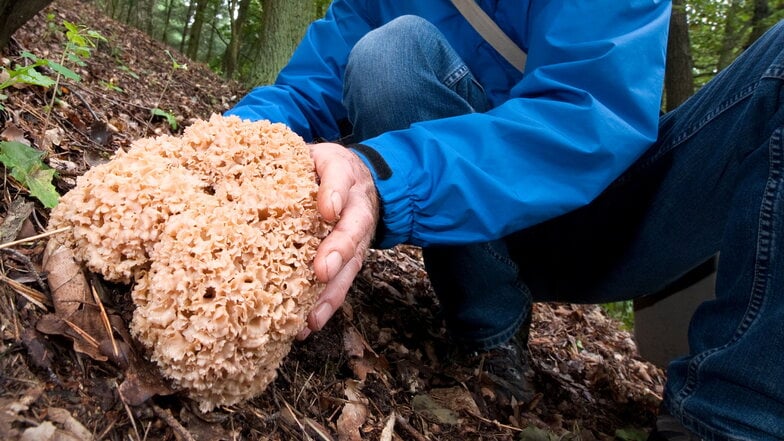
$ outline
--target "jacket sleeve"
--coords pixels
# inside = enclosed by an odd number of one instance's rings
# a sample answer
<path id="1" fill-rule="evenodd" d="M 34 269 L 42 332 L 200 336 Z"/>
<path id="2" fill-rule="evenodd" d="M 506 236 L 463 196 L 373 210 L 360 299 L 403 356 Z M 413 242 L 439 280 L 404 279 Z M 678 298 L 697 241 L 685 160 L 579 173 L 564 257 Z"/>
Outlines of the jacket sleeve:
<path id="1" fill-rule="evenodd" d="M 656 137 L 664 69 L 670 5 L 669 1 L 611 0 L 594 1 L 544 0 L 531 2 L 528 21 L 528 63 L 522 79 L 512 88 L 510 100 L 490 111 L 419 123 L 406 130 L 392 132 L 367 140 L 356 150 L 373 172 L 382 204 L 382 221 L 376 239 L 379 248 L 407 242 L 418 245 L 467 243 L 496 239 L 570 211 L 590 202 L 627 168 L 650 146 Z"/>
<path id="2" fill-rule="evenodd" d="M 274 84 L 255 88 L 225 114 L 252 120 L 268 119 L 274 122 L 284 123 L 309 142 L 318 137 L 326 139 L 338 139 L 340 135 L 340 122 L 346 119 L 346 113 L 342 103 L 343 75 L 349 52 L 356 42 L 372 28 L 359 1 L 335 0 L 329 8 L 324 18 L 311 24 L 287 65 L 280 72 Z"/>

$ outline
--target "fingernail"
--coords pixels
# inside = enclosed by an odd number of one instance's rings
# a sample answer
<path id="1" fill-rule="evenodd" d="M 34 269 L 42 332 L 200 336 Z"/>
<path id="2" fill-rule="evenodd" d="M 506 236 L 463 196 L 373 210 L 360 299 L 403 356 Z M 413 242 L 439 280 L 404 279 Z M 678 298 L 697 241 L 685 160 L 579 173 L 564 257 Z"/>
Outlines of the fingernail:
<path id="1" fill-rule="evenodd" d="M 326 259 L 326 263 L 328 279 L 331 280 L 337 275 L 343 265 L 343 261 L 342 257 L 339 252 L 333 251 L 328 255 Z"/>
<path id="2" fill-rule="evenodd" d="M 316 309 L 314 313 L 315 320 L 318 330 L 322 328 L 333 314 L 333 310 L 332 306 L 328 303 L 324 302 L 319 305 Z"/>
<path id="3" fill-rule="evenodd" d="M 330 197 L 334 214 L 335 216 L 339 216 L 342 210 L 342 200 L 340 196 L 337 192 L 333 192 Z"/>
<path id="4" fill-rule="evenodd" d="M 302 331 L 300 331 L 296 337 L 297 340 L 301 341 L 306 339 L 311 333 L 311 332 L 310 328 L 305 327 Z"/>

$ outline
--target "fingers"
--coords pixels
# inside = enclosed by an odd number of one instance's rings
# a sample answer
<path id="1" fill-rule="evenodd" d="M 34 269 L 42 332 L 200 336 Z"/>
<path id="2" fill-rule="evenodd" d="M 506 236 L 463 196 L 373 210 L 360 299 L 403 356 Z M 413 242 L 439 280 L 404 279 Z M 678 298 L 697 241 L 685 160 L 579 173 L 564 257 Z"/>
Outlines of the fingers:
<path id="1" fill-rule="evenodd" d="M 346 295 L 362 265 L 361 261 L 355 258 L 348 262 L 334 278 L 328 282 L 324 290 L 321 294 L 318 302 L 308 317 L 308 326 L 311 330 L 316 331 L 320 330 L 339 308 L 345 300 Z"/>
<path id="2" fill-rule="evenodd" d="M 308 330 L 300 333 L 297 338 L 303 339 L 312 331 L 320 330 L 344 301 L 347 293 L 361 267 L 378 221 L 378 200 L 372 175 L 363 162 L 353 153 L 340 145 L 326 143 L 312 146 L 311 153 L 320 179 L 320 183 L 317 199 L 319 211 L 326 220 L 337 221 L 332 231 L 320 244 L 314 260 L 314 270 L 318 279 L 326 284 L 315 307 L 308 317 Z"/>
<path id="3" fill-rule="evenodd" d="M 337 220 L 341 213 L 351 187 L 355 184 L 350 157 L 354 155 L 338 144 L 324 143 L 311 146 L 311 155 L 321 182 L 317 197 L 319 211 L 326 220 L 331 222 Z"/>

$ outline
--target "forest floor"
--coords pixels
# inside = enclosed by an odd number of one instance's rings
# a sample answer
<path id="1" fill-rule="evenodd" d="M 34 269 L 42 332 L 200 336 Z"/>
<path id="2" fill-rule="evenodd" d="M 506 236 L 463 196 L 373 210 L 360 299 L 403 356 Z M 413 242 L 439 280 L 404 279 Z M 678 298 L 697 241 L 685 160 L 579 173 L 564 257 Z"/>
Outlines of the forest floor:
<path id="1" fill-rule="evenodd" d="M 51 311 L 40 259 L 47 240 L 41 238 L 3 249 L 0 291 L 0 439 L 219 440 L 540 440 L 643 440 L 655 417 L 665 378 L 662 371 L 639 357 L 632 337 L 597 306 L 536 304 L 530 341 L 537 393 L 531 402 L 517 403 L 490 414 L 485 405 L 493 400 L 493 390 L 473 387 L 477 378 L 462 381 L 444 372 L 442 354 L 447 340 L 418 250 L 411 247 L 372 252 L 350 294 L 348 302 L 324 330 L 293 346 L 276 379 L 262 395 L 243 403 L 204 414 L 186 397 L 157 389 L 158 395 L 137 406 L 130 406 L 118 391 L 124 382 L 156 377 L 156 373 L 74 350 L 74 341 L 86 336 L 43 334 L 39 321 Z M 25 142 L 47 153 L 45 161 L 59 171 L 55 181 L 60 194 L 73 187 L 76 177 L 138 138 L 178 132 L 193 121 L 227 109 L 247 91 L 172 50 L 172 56 L 188 70 L 176 68 L 165 46 L 104 16 L 90 4 L 72 0 L 58 0 L 19 31 L 1 61 L 8 66 L 24 64 L 22 53 L 27 50 L 40 58 L 59 60 L 66 41 L 60 25 L 65 20 L 90 27 L 106 37 L 83 67 L 75 67 L 81 81 L 65 80 L 59 100 L 48 118 L 45 111 L 53 90 L 34 86 L 6 89 L 0 119 L 0 139 Z M 44 232 L 49 212 L 37 202 L 31 212 L 15 201 L 34 201 L 20 184 L 6 175 L 1 183 L 2 243 Z M 128 286 L 105 285 L 104 305 L 110 314 L 129 322 Z M 177 117 L 178 127 L 174 131 L 164 116 L 151 118 L 150 109 L 158 107 Z"/>

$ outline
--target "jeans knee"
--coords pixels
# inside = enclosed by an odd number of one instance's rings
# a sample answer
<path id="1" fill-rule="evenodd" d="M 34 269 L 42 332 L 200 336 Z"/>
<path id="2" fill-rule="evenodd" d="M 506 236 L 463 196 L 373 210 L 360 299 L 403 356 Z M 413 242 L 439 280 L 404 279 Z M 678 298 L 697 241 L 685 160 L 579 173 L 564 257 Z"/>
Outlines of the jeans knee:
<path id="1" fill-rule="evenodd" d="M 438 32 L 437 28 L 423 18 L 411 15 L 404 15 L 368 33 L 357 42 L 349 55 L 345 78 L 344 99 L 348 101 L 370 99 L 385 103 L 395 102 L 395 96 L 411 89 L 407 87 L 398 87 L 402 84 L 410 84 L 418 70 L 413 66 L 421 66 L 433 54 Z"/>

